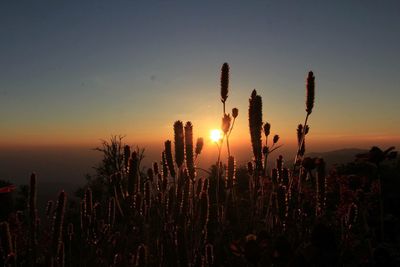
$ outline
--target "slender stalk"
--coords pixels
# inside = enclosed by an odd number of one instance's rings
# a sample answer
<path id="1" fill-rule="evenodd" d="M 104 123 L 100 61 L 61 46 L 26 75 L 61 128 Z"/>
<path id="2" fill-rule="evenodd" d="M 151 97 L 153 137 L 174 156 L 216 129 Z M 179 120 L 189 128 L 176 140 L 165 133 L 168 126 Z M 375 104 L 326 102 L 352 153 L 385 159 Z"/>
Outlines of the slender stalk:
<path id="1" fill-rule="evenodd" d="M 268 148 L 268 137 L 266 137 L 266 146 L 268 150 L 266 154 L 265 152 L 264 161 L 264 176 L 267 176 L 268 175 L 267 168 L 267 163 L 269 152 L 270 152 Z"/>
<path id="2" fill-rule="evenodd" d="M 309 115 L 309 113 L 307 113 L 304 124 L 303 126 L 301 139 L 298 145 L 298 149 L 294 160 L 292 174 L 290 177 L 289 188 L 290 190 L 292 185 L 294 175 L 296 171 L 297 163 L 301 149 L 301 148 L 303 145 L 305 137 L 305 132 L 307 128 L 307 123 Z"/>
<path id="3" fill-rule="evenodd" d="M 234 127 L 235 122 L 236 118 L 234 117 L 231 128 L 230 128 L 229 132 L 226 136 L 227 148 L 228 153 L 228 157 L 230 157 L 230 149 L 229 142 L 229 138 Z"/>
<path id="4" fill-rule="evenodd" d="M 305 138 L 305 132 L 307 127 L 307 123 L 309 115 L 309 113 L 307 113 L 304 124 L 303 126 L 301 139 L 299 143 L 297 152 L 295 157 L 294 164 L 294 170 L 297 164 L 297 161 L 301 151 L 301 146 L 302 148 Z"/>
<path id="5" fill-rule="evenodd" d="M 216 195 L 217 211 L 219 211 L 219 193 L 220 175 L 220 163 L 221 153 L 223 141 L 223 138 L 221 141 L 221 145 L 218 145 L 218 143 L 216 143 L 218 150 L 217 169 L 216 167 L 217 173 L 216 177 L 217 179 L 217 186 Z"/>
<path id="6" fill-rule="evenodd" d="M 229 137 L 234 127 L 235 122 L 236 118 L 234 117 L 232 124 L 232 125 L 228 134 L 227 137 Z"/>
<path id="7" fill-rule="evenodd" d="M 229 141 L 229 137 L 227 134 L 226 138 L 226 142 L 227 146 L 228 157 L 230 157 L 230 150 Z"/>

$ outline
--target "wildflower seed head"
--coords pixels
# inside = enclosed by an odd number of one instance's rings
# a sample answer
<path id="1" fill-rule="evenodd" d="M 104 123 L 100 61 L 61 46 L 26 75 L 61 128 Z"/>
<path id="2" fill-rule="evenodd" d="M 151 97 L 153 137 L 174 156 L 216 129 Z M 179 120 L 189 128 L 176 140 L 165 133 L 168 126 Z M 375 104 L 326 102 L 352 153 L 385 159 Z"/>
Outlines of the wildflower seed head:
<path id="1" fill-rule="evenodd" d="M 262 155 L 262 143 L 261 139 L 262 125 L 262 100 L 261 96 L 257 95 L 256 89 L 255 91 L 254 89 L 249 100 L 249 124 L 253 153 L 255 158 L 256 164 L 256 168 L 261 171 L 262 165 L 261 161 Z"/>
<path id="2" fill-rule="evenodd" d="M 234 119 L 237 118 L 239 112 L 238 108 L 233 108 L 232 111 L 232 116 Z"/>
<path id="3" fill-rule="evenodd" d="M 172 141 L 169 140 L 165 141 L 165 157 L 168 168 L 169 171 L 172 177 L 175 177 L 176 173 L 175 172 L 173 160 L 172 153 L 172 147 L 171 142 Z"/>
<path id="4" fill-rule="evenodd" d="M 224 133 L 226 135 L 229 131 L 231 124 L 231 118 L 229 114 L 224 114 L 224 118 L 223 116 L 222 121 L 221 129 Z"/>
<path id="5" fill-rule="evenodd" d="M 188 169 L 190 179 L 194 179 L 195 175 L 194 157 L 193 150 L 193 126 L 191 122 L 187 122 L 184 129 L 185 131 L 185 145 L 186 155 L 185 153 L 186 161 L 186 165 Z"/>
<path id="6" fill-rule="evenodd" d="M 266 122 L 264 125 L 263 130 L 264 130 L 264 134 L 266 138 L 270 135 L 270 130 L 271 126 L 270 123 Z"/>
<path id="7" fill-rule="evenodd" d="M 257 92 L 255 88 L 252 92 L 251 97 L 251 98 L 255 98 L 257 96 Z"/>
<path id="8" fill-rule="evenodd" d="M 225 103 L 228 97 L 229 87 L 229 68 L 230 70 L 228 63 L 224 63 L 222 66 L 221 71 L 221 99 L 222 103 Z"/>
<path id="9" fill-rule="evenodd" d="M 200 155 L 204 145 L 204 141 L 203 138 L 198 138 L 196 143 L 196 147 L 195 152 L 196 156 Z"/>
<path id="10" fill-rule="evenodd" d="M 184 134 L 183 125 L 182 121 L 176 121 L 174 124 L 174 131 L 175 151 L 175 161 L 179 168 L 181 167 L 184 161 Z"/>
<path id="11" fill-rule="evenodd" d="M 273 144 L 276 144 L 279 140 L 280 136 L 279 138 L 279 135 L 274 135 L 273 140 Z"/>
<path id="12" fill-rule="evenodd" d="M 311 114 L 314 105 L 315 91 L 315 78 L 312 71 L 311 70 L 308 74 L 306 88 L 306 110 L 307 114 Z"/>
<path id="13" fill-rule="evenodd" d="M 299 124 L 297 130 L 297 136 L 298 144 L 300 145 L 301 140 L 303 131 L 303 125 L 301 124 Z"/>

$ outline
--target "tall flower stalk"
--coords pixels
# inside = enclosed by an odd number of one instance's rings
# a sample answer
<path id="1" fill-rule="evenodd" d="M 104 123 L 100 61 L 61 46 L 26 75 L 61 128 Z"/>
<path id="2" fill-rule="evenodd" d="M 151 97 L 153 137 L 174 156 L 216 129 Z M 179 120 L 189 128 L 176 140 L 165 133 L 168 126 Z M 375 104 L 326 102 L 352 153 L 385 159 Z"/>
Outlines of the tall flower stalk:
<path id="1" fill-rule="evenodd" d="M 258 172 L 262 170 L 262 143 L 261 139 L 262 127 L 262 99 L 260 95 L 258 95 L 256 90 L 254 89 L 249 100 L 249 113 L 248 111 L 249 119 L 249 124 L 251 140 L 254 158 L 255 158 L 256 168 Z"/>
<path id="2" fill-rule="evenodd" d="M 186 167 L 187 167 L 190 179 L 193 181 L 195 177 L 194 153 L 193 138 L 193 126 L 191 122 L 187 122 L 184 128 L 185 134 L 185 148 L 186 154 L 185 152 L 186 162 Z"/>
<path id="3" fill-rule="evenodd" d="M 165 142 L 165 157 L 168 168 L 170 173 L 173 178 L 175 178 L 176 175 L 174 165 L 172 154 L 172 151 L 171 142 L 172 141 L 168 140 L 166 141 Z"/>
<path id="4" fill-rule="evenodd" d="M 195 152 L 195 161 L 201 153 L 204 145 L 204 139 L 200 137 L 201 138 L 197 138 Z"/>
<path id="5" fill-rule="evenodd" d="M 175 161 L 179 169 L 181 168 L 183 163 L 184 163 L 184 132 L 183 125 L 182 121 L 179 121 L 179 120 L 174 123 L 174 131 L 175 151 Z"/>
<path id="6" fill-rule="evenodd" d="M 313 110 L 315 97 L 315 79 L 314 75 L 312 71 L 311 70 L 308 74 L 307 78 L 306 87 L 306 116 L 305 121 L 302 128 L 301 138 L 298 145 L 298 148 L 295 159 L 294 164 L 296 167 L 298 164 L 298 159 L 302 151 L 301 152 L 302 149 L 305 137 L 306 131 L 308 131 L 308 124 L 307 126 L 308 119 Z"/>
<path id="7" fill-rule="evenodd" d="M 268 156 L 270 152 L 269 150 L 268 143 L 268 137 L 270 134 L 270 130 L 271 126 L 270 123 L 266 122 L 263 127 L 263 131 L 265 136 L 265 145 L 263 149 L 264 159 L 264 176 L 267 176 L 267 170 Z"/>
<path id="8" fill-rule="evenodd" d="M 221 89 L 221 101 L 223 104 L 223 114 L 225 114 L 225 103 L 228 97 L 229 87 L 229 71 L 230 69 L 228 63 L 224 63 L 222 66 L 221 71 L 221 77 L 220 81 Z"/>

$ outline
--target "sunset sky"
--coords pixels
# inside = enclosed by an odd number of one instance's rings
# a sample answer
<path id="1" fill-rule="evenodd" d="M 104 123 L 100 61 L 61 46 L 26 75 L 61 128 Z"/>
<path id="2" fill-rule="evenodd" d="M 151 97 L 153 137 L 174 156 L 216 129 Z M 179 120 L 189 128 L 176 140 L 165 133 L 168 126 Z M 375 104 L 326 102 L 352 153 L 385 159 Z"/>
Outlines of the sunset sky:
<path id="1" fill-rule="evenodd" d="M 219 76 L 222 63 L 229 62 L 231 69 L 230 89 L 227 108 L 239 107 L 239 117 L 231 139 L 237 149 L 250 147 L 247 117 L 248 99 L 254 87 L 263 98 L 264 121 L 272 123 L 272 133 L 280 134 L 282 143 L 289 147 L 294 142 L 296 125 L 305 119 L 305 79 L 308 71 L 313 70 L 316 77 L 316 104 L 310 119 L 311 129 L 308 142 L 312 150 L 326 150 L 345 147 L 368 147 L 375 144 L 386 146 L 400 144 L 400 1 L 224 1 L 62 1 L 0 1 L 0 147 L 43 146 L 51 145 L 92 146 L 114 134 L 124 134 L 128 143 L 162 148 L 163 141 L 173 137 L 172 125 L 175 120 L 193 121 L 195 135 L 207 138 L 211 129 L 220 127 L 222 109 L 219 93 Z"/>

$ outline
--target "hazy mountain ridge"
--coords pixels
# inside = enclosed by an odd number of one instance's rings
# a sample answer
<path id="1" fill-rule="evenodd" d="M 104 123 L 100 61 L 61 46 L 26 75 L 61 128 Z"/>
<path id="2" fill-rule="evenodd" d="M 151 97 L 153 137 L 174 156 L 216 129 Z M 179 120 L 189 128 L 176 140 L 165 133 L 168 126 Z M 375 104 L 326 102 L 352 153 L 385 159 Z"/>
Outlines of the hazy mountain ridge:
<path id="1" fill-rule="evenodd" d="M 344 148 L 342 149 L 323 152 L 315 152 L 307 153 L 306 156 L 309 157 L 320 157 L 324 159 L 328 166 L 329 167 L 330 167 L 336 164 L 343 164 L 349 162 L 351 162 L 355 160 L 357 154 L 365 153 L 369 151 L 368 149 L 352 148 Z"/>
<path id="2" fill-rule="evenodd" d="M 85 174 L 94 172 L 93 166 L 97 165 L 101 160 L 101 154 L 95 151 L 83 148 L 77 149 L 70 148 L 59 151 L 54 151 L 43 153 L 31 150 L 23 151 L 0 151 L 0 179 L 5 180 L 18 184 L 27 184 L 29 180 L 29 176 L 31 172 L 36 172 L 41 184 L 46 184 L 53 188 L 60 188 L 61 185 L 69 188 L 80 185 L 85 184 Z M 308 157 L 323 157 L 329 167 L 335 164 L 340 164 L 353 161 L 356 154 L 368 152 L 368 149 L 352 148 L 346 148 L 342 149 L 322 152 L 312 152 L 307 154 Z M 207 169 L 213 160 L 205 160 L 199 163 L 202 167 Z M 150 158 L 156 157 L 154 153 L 150 153 L 150 157 L 145 159 L 150 162 Z M 275 162 L 271 156 L 270 165 L 274 166 Z M 242 160 L 237 163 L 242 164 L 241 162 L 248 162 Z M 289 156 L 284 158 L 290 159 Z"/>

